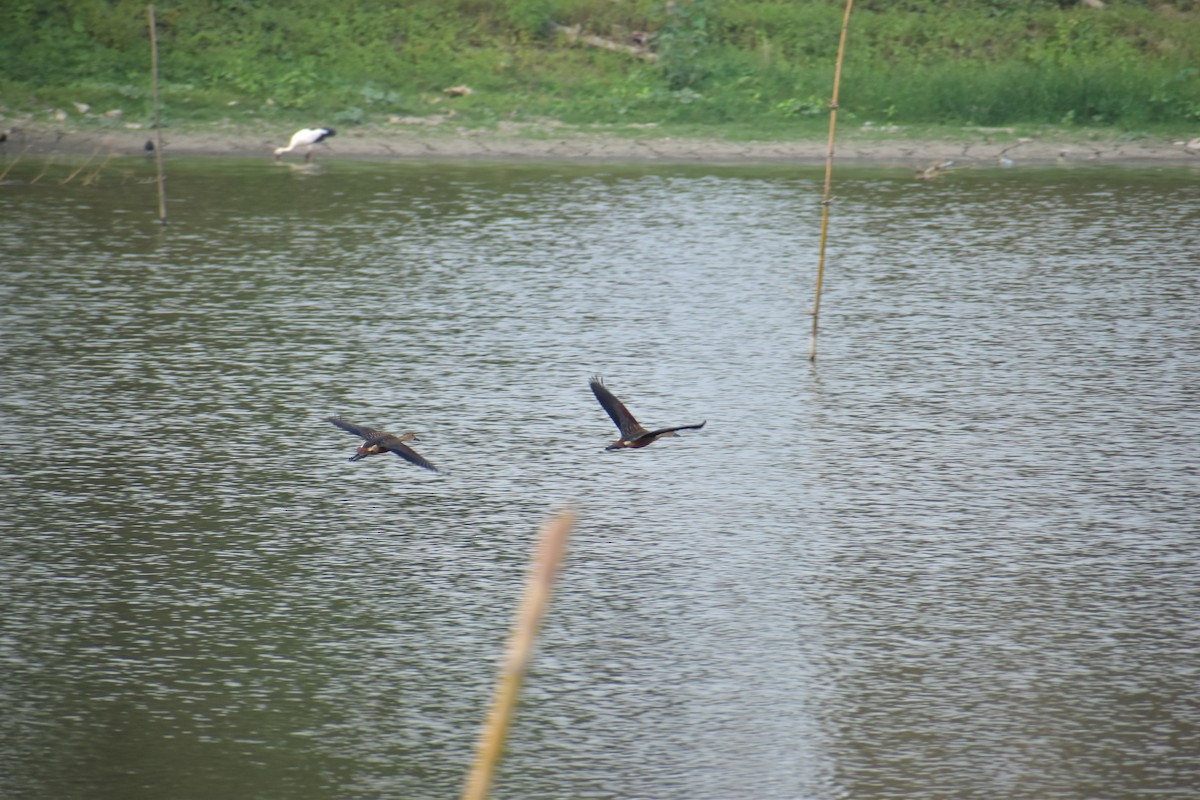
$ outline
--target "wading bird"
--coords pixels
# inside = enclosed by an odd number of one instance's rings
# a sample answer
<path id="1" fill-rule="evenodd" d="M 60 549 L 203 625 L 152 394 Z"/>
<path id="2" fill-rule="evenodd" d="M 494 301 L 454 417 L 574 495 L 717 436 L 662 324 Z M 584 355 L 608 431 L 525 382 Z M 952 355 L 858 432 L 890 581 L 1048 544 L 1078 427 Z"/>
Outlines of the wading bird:
<path id="1" fill-rule="evenodd" d="M 274 150 L 276 161 L 284 154 L 300 147 L 305 147 L 305 159 L 311 161 L 313 157 L 313 146 L 335 135 L 336 131 L 331 128 L 305 128 L 294 133 L 287 147 L 279 147 Z"/>
<path id="2" fill-rule="evenodd" d="M 611 450 L 626 448 L 642 448 L 665 436 L 675 436 L 679 430 L 692 429 L 700 429 L 706 424 L 706 420 L 698 424 L 671 427 L 650 431 L 642 427 L 621 401 L 607 389 L 598 375 L 589 381 L 590 388 L 598 401 L 619 429 L 621 434 L 620 438 L 604 449 Z"/>
<path id="3" fill-rule="evenodd" d="M 335 417 L 331 417 L 326 420 L 338 427 L 363 439 L 363 443 L 348 461 L 357 461 L 370 456 L 391 452 L 413 464 L 435 472 L 440 472 L 433 465 L 403 442 L 417 440 L 416 435 L 410 431 L 399 436 L 357 425 Z"/>

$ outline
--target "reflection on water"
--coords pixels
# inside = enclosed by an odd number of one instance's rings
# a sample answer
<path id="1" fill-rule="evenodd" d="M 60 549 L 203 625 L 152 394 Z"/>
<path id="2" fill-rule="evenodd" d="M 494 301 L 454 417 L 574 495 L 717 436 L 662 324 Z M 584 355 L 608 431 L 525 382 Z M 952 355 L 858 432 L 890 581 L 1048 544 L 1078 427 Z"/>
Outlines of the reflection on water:
<path id="1" fill-rule="evenodd" d="M 0 377 L 6 530 L 0 574 L 0 794 L 7 798 L 444 797 L 459 791 L 538 523 L 562 502 L 579 501 L 581 516 L 496 793 L 527 798 L 931 798 L 1184 796 L 1200 783 L 1197 480 L 1197 173 L 963 171 L 930 185 L 898 172 L 846 172 L 837 186 L 818 366 L 805 360 L 820 176 L 757 168 L 325 162 L 307 170 L 212 159 L 169 162 L 169 227 L 159 228 L 149 163 L 121 163 L 87 187 L 19 163 L 0 188 L 4 367 Z M 708 427 L 636 452 L 603 453 L 615 431 L 586 386 L 599 372 L 648 426 L 708 419 Z M 335 412 L 361 424 L 420 433 L 422 453 L 449 473 L 437 476 L 390 457 L 347 463 L 354 441 L 322 420 Z"/>

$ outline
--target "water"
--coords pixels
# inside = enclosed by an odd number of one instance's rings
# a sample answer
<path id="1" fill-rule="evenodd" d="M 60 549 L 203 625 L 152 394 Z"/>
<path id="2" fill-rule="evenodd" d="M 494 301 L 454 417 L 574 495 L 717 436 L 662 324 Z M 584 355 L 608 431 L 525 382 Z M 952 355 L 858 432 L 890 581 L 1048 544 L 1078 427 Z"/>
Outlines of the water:
<path id="1" fill-rule="evenodd" d="M 150 162 L 111 162 L 89 183 L 65 164 L 18 163 L 0 189 L 4 365 L 0 380 L 5 515 L 0 584 L 0 792 L 6 798 L 189 800 L 193 798 L 438 798 L 456 795 L 468 768 L 538 524 L 568 502 L 581 514 L 495 792 L 497 797 L 668 800 L 1190 796 L 1200 784 L 1200 555 L 1197 376 L 1200 174 L 1193 170 L 971 170 L 925 184 L 900 171 L 847 170 L 837 179 L 818 365 L 807 362 L 821 177 L 811 171 L 753 167 L 370 163 L 329 160 L 312 169 L 236 160 L 169 160 L 169 227 L 158 226 Z M 617 433 L 586 387 L 597 372 L 647 425 L 709 423 L 643 451 L 603 453 Z M 323 421 L 333 413 L 372 427 L 419 432 L 418 450 L 446 472 L 436 476 L 388 456 L 347 463 L 357 441 Z"/>

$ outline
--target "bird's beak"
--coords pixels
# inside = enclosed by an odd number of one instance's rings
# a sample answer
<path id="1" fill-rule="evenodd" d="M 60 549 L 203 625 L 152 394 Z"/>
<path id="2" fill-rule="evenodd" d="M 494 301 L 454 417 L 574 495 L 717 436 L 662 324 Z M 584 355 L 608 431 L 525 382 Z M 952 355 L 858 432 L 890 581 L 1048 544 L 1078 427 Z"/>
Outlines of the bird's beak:
<path id="1" fill-rule="evenodd" d="M 360 460 L 365 457 L 363 453 L 357 452 L 349 458 L 348 461 L 353 462 Z"/>

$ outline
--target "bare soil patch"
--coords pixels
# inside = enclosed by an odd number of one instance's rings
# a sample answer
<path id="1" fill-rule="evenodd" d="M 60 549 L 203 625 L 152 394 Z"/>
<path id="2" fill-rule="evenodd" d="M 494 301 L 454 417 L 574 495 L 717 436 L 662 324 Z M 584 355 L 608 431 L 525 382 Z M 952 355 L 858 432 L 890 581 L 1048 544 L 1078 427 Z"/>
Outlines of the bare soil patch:
<path id="1" fill-rule="evenodd" d="M 456 127 L 445 121 L 399 118 L 394 124 L 362 126 L 340 130 L 337 136 L 317 148 L 316 158 L 457 160 L 461 159 L 623 162 L 706 163 L 825 163 L 826 140 L 734 142 L 724 140 L 665 136 L 658 130 L 606 132 L 553 124 L 533 126 L 504 125 L 486 130 Z M 950 160 L 957 166 L 1022 166 L 1103 163 L 1118 165 L 1200 163 L 1200 142 L 1149 138 L 1130 140 L 1111 138 L 1021 138 L 1008 129 L 966 129 L 950 138 L 919 140 L 882 131 L 851 131 L 837 140 L 836 161 L 912 167 L 917 171 Z M 0 155 L 144 155 L 152 131 L 33 125 L 9 129 L 6 141 L 0 143 Z M 187 156 L 228 156 L 272 158 L 272 149 L 286 142 L 292 131 L 246 130 L 216 125 L 192 129 L 163 131 L 164 154 Z M 304 154 L 289 154 L 285 159 L 302 159 Z"/>

